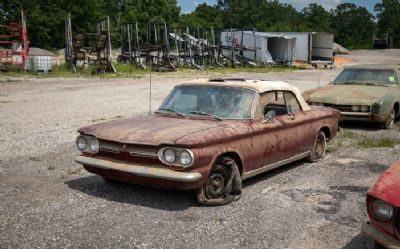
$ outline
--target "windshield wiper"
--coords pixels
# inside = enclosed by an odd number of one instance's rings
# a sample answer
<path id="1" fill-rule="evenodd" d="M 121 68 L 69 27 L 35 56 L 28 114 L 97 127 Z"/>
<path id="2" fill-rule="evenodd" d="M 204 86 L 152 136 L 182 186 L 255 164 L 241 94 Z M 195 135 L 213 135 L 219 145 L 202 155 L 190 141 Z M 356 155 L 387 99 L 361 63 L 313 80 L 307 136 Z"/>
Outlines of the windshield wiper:
<path id="1" fill-rule="evenodd" d="M 222 118 L 212 114 L 201 111 L 191 111 L 188 113 L 198 115 L 208 116 L 221 121 L 223 120 Z"/>
<path id="2" fill-rule="evenodd" d="M 178 115 L 184 117 L 185 115 L 175 110 L 168 108 L 159 108 L 158 111 L 155 112 L 158 113 L 156 112 L 160 113 L 160 111 L 166 111 L 177 114 Z"/>
<path id="3" fill-rule="evenodd" d="M 349 84 L 362 85 L 377 86 L 388 86 L 384 84 L 373 83 L 369 82 L 343 82 L 341 83 L 334 83 L 337 84 Z"/>

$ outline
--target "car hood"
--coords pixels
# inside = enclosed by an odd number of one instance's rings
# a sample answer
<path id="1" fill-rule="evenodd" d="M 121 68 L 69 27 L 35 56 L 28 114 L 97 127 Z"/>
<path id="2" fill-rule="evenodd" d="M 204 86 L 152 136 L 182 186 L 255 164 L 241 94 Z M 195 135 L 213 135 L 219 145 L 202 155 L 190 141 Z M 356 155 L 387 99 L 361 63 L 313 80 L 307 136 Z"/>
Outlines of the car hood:
<path id="1" fill-rule="evenodd" d="M 400 160 L 393 164 L 390 168 L 386 170 L 369 190 L 368 194 L 392 204 L 397 207 L 400 207 L 400 197 L 399 193 L 400 187 Z"/>
<path id="2" fill-rule="evenodd" d="M 89 135 L 93 135 L 100 139 L 125 143 L 138 144 L 158 145 L 165 144 L 176 144 L 176 141 L 185 137 L 191 135 L 201 132 L 205 132 L 214 129 L 219 128 L 223 129 L 226 125 L 226 122 L 204 119 L 192 119 L 169 116 L 161 115 L 156 115 L 154 116 L 146 116 L 120 120 L 97 124 L 85 127 L 79 129 L 78 132 Z"/>
<path id="3" fill-rule="evenodd" d="M 372 104 L 384 96 L 391 93 L 392 91 L 391 87 L 378 86 L 358 85 L 338 85 L 330 84 L 320 88 L 315 91 L 311 94 L 309 98 L 309 102 L 327 103 L 337 105 L 370 105 Z"/>

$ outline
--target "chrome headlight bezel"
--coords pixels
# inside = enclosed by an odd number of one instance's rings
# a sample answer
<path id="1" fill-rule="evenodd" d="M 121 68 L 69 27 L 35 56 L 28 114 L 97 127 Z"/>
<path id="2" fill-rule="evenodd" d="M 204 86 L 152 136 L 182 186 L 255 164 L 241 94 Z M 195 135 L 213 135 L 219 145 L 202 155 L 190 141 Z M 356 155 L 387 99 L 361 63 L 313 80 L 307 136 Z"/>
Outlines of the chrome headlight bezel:
<path id="1" fill-rule="evenodd" d="M 98 153 L 100 148 L 99 143 L 96 137 L 89 135 L 78 135 L 75 142 L 78 149 L 80 151 L 84 153 L 90 154 L 94 155 Z M 83 148 L 79 147 L 79 140 L 87 141 L 86 142 L 86 146 Z"/>
<path id="2" fill-rule="evenodd" d="M 394 209 L 392 205 L 382 200 L 374 198 L 369 203 L 369 209 L 371 213 L 376 220 L 385 222 L 390 221 L 393 217 Z M 383 211 L 387 213 L 386 216 L 382 215 Z"/>
<path id="3" fill-rule="evenodd" d="M 194 162 L 194 154 L 191 150 L 182 148 L 166 147 L 163 148 L 158 151 L 157 155 L 158 159 L 163 163 L 169 166 L 179 166 L 185 168 L 192 166 Z M 168 160 L 166 160 L 165 152 L 170 152 L 168 151 L 173 151 L 175 155 L 174 161 Z M 186 163 L 182 162 L 182 156 L 186 156 L 185 157 L 189 156 L 190 158 L 190 162 Z"/>
<path id="4" fill-rule="evenodd" d="M 80 135 L 78 136 L 77 137 L 75 143 L 78 149 L 78 150 L 83 151 L 88 147 L 88 142 L 85 136 Z M 80 144 L 80 141 L 84 143 L 81 143 L 85 145 L 84 146 L 80 146 L 81 142 Z"/>
<path id="5" fill-rule="evenodd" d="M 92 153 L 97 154 L 99 151 L 99 143 L 97 139 L 93 137 L 89 142 L 89 148 Z"/>
<path id="6" fill-rule="evenodd" d="M 361 110 L 361 106 L 359 105 L 352 105 L 351 108 L 352 111 L 355 112 L 359 112 Z"/>
<path id="7" fill-rule="evenodd" d="M 369 112 L 370 110 L 370 106 L 366 105 L 362 105 L 360 108 L 360 111 L 363 112 Z"/>
<path id="8" fill-rule="evenodd" d="M 168 163 L 172 164 L 176 161 L 177 157 L 176 152 L 171 148 L 167 148 L 163 151 L 162 156 L 162 158 Z"/>

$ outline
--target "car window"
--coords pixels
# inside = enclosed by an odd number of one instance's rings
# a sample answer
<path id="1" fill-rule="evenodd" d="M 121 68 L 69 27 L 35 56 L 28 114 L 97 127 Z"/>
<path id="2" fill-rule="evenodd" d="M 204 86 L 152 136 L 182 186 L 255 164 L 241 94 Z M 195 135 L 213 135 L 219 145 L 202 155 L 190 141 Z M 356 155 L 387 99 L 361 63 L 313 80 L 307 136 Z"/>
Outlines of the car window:
<path id="1" fill-rule="evenodd" d="M 284 92 L 284 96 L 287 108 L 287 112 L 290 113 L 294 113 L 302 111 L 301 107 L 295 95 L 291 92 Z"/>
<path id="2" fill-rule="evenodd" d="M 336 78 L 332 83 L 339 84 L 353 83 L 358 84 L 368 84 L 366 83 L 381 85 L 391 85 L 398 84 L 398 75 L 396 70 L 388 69 L 344 69 Z"/>
<path id="3" fill-rule="evenodd" d="M 160 109 L 171 109 L 179 112 L 185 115 L 197 115 L 200 113 L 207 113 L 221 118 L 232 119 L 248 119 L 253 118 L 251 114 L 253 103 L 256 93 L 254 90 L 238 87 L 192 85 L 181 85 L 174 88 L 173 90 L 160 107 Z"/>
<path id="4" fill-rule="evenodd" d="M 272 92 L 267 92 L 260 95 L 260 106 L 259 115 L 266 119 L 275 117 L 276 116 L 284 115 L 288 113 L 286 103 L 285 105 L 284 93 L 281 91 L 270 91 Z"/>

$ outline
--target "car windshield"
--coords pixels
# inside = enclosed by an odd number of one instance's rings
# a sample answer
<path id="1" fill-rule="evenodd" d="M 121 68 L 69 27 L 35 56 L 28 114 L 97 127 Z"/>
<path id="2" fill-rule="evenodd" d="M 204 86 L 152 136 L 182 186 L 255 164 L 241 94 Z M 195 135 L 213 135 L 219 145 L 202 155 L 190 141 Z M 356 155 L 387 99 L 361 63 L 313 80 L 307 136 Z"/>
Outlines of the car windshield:
<path id="1" fill-rule="evenodd" d="M 251 118 L 251 112 L 252 106 L 256 93 L 254 90 L 237 87 L 215 86 L 193 85 L 181 85 L 174 88 L 172 92 L 168 96 L 160 107 L 158 112 L 166 112 L 185 115 L 200 115 L 218 119 L 247 119 Z"/>
<path id="2" fill-rule="evenodd" d="M 335 84 L 363 84 L 386 85 L 391 85 L 398 84 L 398 79 L 396 70 L 386 69 L 344 69 L 336 78 L 333 82 Z"/>

